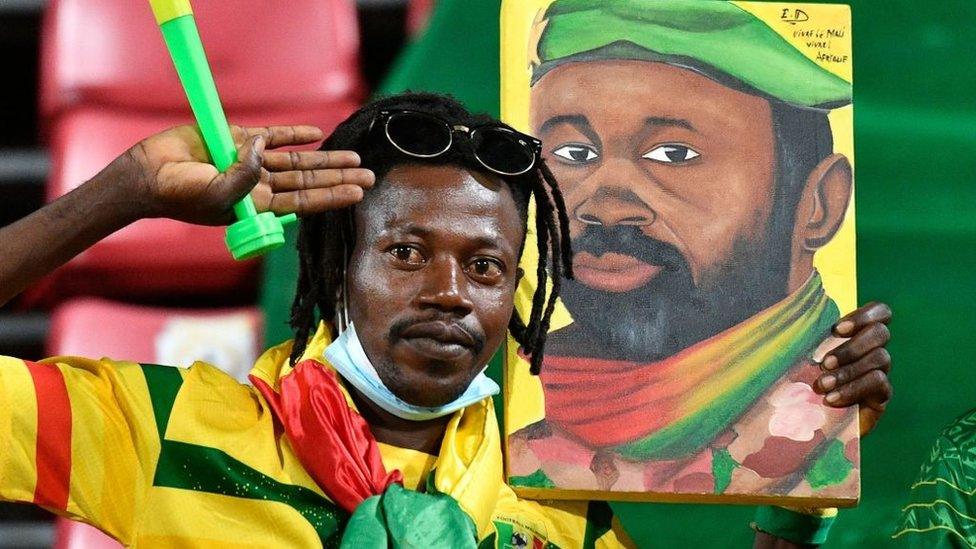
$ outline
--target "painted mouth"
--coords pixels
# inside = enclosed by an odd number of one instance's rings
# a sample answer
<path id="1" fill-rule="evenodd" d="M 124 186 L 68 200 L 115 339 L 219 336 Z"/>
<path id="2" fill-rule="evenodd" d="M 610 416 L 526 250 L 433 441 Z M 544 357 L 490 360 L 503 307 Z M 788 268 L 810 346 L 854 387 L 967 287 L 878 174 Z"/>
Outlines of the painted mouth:
<path id="1" fill-rule="evenodd" d="M 585 252 L 581 252 L 574 255 L 573 269 L 576 279 L 587 286 L 602 291 L 617 293 L 627 292 L 638 288 L 650 282 L 664 267 L 647 263 L 632 256 L 611 252 L 598 256 Z"/>

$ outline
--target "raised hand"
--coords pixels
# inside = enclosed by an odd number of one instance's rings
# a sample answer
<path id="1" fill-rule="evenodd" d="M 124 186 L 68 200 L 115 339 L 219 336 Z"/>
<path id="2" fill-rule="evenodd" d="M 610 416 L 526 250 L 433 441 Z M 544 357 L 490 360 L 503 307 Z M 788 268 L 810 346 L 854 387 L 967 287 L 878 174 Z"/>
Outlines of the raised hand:
<path id="1" fill-rule="evenodd" d="M 233 221 L 232 206 L 250 191 L 259 211 L 273 211 L 278 214 L 295 213 L 305 215 L 348 206 L 361 200 L 365 189 L 372 186 L 375 179 L 371 171 L 359 168 L 360 160 L 356 153 L 349 151 L 313 151 L 289 152 L 264 150 L 311 144 L 323 138 L 321 130 L 312 126 L 275 126 L 259 128 L 232 127 L 232 131 L 238 147 L 238 161 L 222 174 L 212 165 L 201 137 L 194 126 L 180 126 L 152 136 L 138 143 L 113 163 L 121 172 L 120 179 L 135 187 L 130 198 L 138 208 L 139 217 L 166 217 L 197 224 L 226 224 Z"/>

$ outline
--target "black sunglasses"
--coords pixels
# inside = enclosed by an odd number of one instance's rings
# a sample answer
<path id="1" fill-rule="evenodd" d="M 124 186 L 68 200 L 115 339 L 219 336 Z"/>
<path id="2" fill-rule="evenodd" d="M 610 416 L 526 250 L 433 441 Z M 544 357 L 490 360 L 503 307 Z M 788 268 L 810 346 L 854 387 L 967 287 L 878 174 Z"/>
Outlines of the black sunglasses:
<path id="1" fill-rule="evenodd" d="M 371 123 L 370 132 L 380 124 L 388 141 L 403 154 L 419 158 L 433 158 L 446 153 L 454 145 L 454 132 L 462 132 L 469 137 L 474 158 L 487 169 L 500 175 L 513 176 L 525 174 L 535 166 L 542 147 L 540 140 L 499 125 L 488 124 L 471 128 L 460 125 L 452 125 L 440 118 L 430 114 L 410 110 L 380 111 Z"/>

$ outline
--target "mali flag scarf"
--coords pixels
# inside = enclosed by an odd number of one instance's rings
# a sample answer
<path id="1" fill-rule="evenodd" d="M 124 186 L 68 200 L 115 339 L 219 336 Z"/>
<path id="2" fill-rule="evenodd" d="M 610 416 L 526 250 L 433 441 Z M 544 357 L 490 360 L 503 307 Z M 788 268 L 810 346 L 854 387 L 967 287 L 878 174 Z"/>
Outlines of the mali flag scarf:
<path id="1" fill-rule="evenodd" d="M 330 498 L 350 515 L 342 534 L 341 547 L 367 548 L 420 546 L 429 547 L 476 547 L 478 539 L 491 531 L 491 520 L 503 476 L 498 428 L 490 398 L 459 411 L 449 422 L 438 458 L 422 492 L 404 489 L 400 471 L 386 472 L 377 443 L 364 419 L 359 415 L 335 371 L 317 358 L 328 342 L 327 329 L 321 327 L 304 358 L 293 368 L 279 363 L 276 368 L 256 369 L 249 378 L 266 400 L 307 472 Z"/>

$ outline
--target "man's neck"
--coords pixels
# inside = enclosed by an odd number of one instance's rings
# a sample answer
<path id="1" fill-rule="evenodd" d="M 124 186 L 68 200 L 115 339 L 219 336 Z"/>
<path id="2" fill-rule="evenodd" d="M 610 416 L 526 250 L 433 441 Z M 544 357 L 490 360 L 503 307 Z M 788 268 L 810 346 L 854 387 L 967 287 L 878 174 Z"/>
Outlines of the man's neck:
<path id="1" fill-rule="evenodd" d="M 432 455 L 438 455 L 447 424 L 451 420 L 451 415 L 424 421 L 415 421 L 403 419 L 387 412 L 362 395 L 353 387 L 349 384 L 348 390 L 360 414 L 368 423 L 372 433 L 378 442 L 398 447 L 420 451 Z"/>

